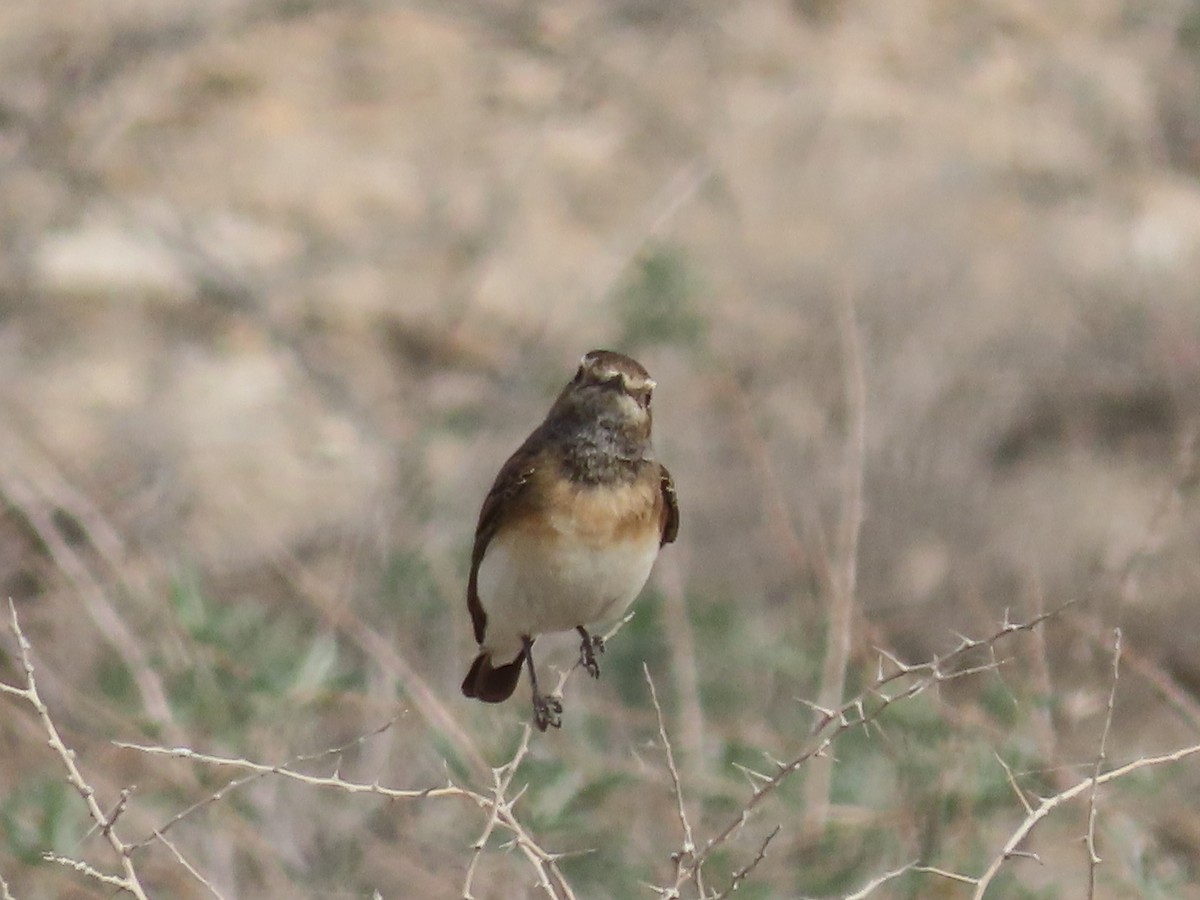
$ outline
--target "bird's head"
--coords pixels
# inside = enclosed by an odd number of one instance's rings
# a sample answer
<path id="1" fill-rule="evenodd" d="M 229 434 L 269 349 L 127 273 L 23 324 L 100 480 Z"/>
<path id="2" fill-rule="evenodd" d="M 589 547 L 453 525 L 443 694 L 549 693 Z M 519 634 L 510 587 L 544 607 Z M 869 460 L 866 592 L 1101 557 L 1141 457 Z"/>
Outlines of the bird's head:
<path id="1" fill-rule="evenodd" d="M 649 441 L 651 426 L 651 397 L 656 384 L 643 366 L 631 357 L 609 350 L 593 350 L 584 355 L 575 376 L 562 390 L 551 412 L 551 418 L 559 417 L 573 423 L 594 423 L 601 428 L 611 429 L 630 439 Z"/>

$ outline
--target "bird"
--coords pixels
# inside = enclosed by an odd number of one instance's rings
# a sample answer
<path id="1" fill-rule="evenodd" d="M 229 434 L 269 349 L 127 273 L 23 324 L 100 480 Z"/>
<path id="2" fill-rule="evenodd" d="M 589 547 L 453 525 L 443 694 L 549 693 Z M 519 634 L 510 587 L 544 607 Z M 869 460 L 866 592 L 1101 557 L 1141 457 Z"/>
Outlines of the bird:
<path id="1" fill-rule="evenodd" d="M 513 694 L 525 666 L 532 691 L 533 723 L 541 731 L 561 727 L 562 701 L 540 691 L 532 647 L 538 635 L 575 630 L 581 638 L 580 663 L 590 676 L 599 678 L 604 641 L 588 627 L 621 617 L 642 590 L 661 547 L 676 540 L 680 518 L 675 486 L 669 471 L 655 457 L 651 441 L 651 397 L 656 384 L 642 364 L 619 352 L 600 349 L 585 353 L 574 376 L 559 393 L 546 416 L 502 466 L 482 504 L 475 531 L 467 589 L 467 604 L 478 649 L 460 688 L 465 696 L 487 703 L 501 703 Z"/>

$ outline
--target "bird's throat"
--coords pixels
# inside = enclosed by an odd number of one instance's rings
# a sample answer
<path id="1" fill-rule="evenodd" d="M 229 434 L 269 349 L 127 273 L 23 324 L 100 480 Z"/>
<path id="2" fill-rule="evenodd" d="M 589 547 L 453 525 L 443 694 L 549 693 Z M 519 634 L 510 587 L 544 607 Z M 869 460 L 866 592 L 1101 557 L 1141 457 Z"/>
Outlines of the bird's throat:
<path id="1" fill-rule="evenodd" d="M 645 441 L 606 428 L 595 428 L 574 434 L 563 441 L 561 453 L 559 457 L 564 474 L 574 482 L 590 485 L 627 483 L 635 480 L 647 457 L 647 445 Z"/>

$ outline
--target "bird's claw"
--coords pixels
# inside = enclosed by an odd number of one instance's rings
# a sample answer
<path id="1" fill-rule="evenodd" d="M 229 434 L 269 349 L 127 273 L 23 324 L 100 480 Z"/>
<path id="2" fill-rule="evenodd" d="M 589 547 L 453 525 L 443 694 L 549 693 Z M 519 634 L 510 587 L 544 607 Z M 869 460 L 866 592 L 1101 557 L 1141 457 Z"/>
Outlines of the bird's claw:
<path id="1" fill-rule="evenodd" d="M 600 669 L 597 656 L 605 651 L 605 643 L 602 636 L 585 634 L 580 647 L 580 663 L 586 672 L 594 679 L 599 679 Z"/>
<path id="2" fill-rule="evenodd" d="M 562 703 L 558 698 L 541 694 L 533 694 L 534 722 L 539 731 L 544 732 L 550 727 L 561 728 Z"/>

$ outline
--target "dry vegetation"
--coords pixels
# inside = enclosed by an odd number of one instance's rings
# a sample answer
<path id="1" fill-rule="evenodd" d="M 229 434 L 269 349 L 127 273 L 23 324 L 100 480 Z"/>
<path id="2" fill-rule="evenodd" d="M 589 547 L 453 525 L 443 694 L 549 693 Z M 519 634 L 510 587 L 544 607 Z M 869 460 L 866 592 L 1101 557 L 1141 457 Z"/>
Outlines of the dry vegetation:
<path id="1" fill-rule="evenodd" d="M 1200 898 L 1200 502 L 1200 4 L 1193 0 L 877 4 L 847 0 L 506 2 L 11 0 L 0 5 L 0 760 L 0 898 L 150 897 L 617 898 L 984 897 Z M 573 642 L 547 640 L 568 702 L 561 732 L 530 735 L 524 702 L 486 709 L 457 695 L 472 645 L 462 592 L 473 519 L 489 480 L 585 349 L 608 345 L 636 354 L 656 376 L 657 447 L 677 479 L 684 524 L 631 618 L 611 640 L 601 681 L 569 678 Z"/>

